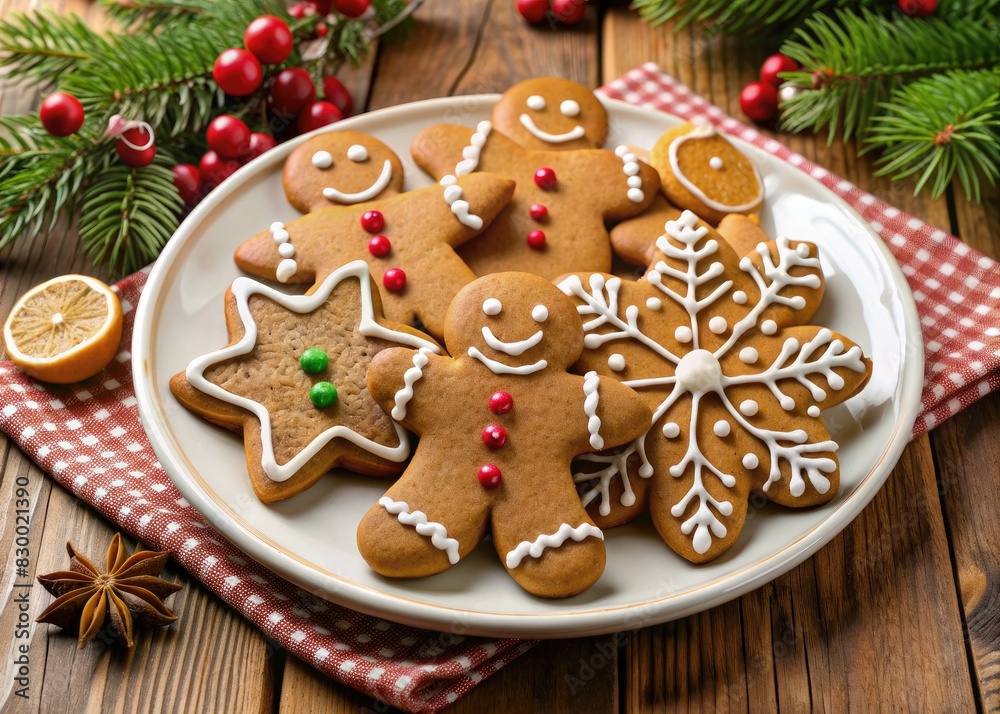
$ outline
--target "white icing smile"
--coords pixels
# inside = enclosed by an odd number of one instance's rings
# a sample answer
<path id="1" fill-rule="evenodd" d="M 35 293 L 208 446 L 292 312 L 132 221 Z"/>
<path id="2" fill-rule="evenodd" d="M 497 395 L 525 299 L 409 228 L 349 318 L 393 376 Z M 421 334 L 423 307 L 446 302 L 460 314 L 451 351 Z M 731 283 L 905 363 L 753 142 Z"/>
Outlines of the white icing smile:
<path id="1" fill-rule="evenodd" d="M 373 199 L 387 187 L 392 175 L 392 165 L 390 160 L 386 158 L 381 173 L 374 183 L 366 189 L 355 193 L 348 193 L 342 192 L 335 188 L 328 187 L 323 189 L 323 193 L 324 197 L 331 201 L 342 204 L 352 204 Z"/>
<path id="2" fill-rule="evenodd" d="M 534 347 L 539 344 L 543 336 L 543 332 L 539 330 L 529 337 L 523 340 L 510 342 L 506 342 L 499 339 L 494 335 L 488 326 L 483 326 L 482 331 L 484 339 L 488 346 L 495 350 L 511 356 L 517 356 Z"/>
<path id="3" fill-rule="evenodd" d="M 550 143 L 563 143 L 585 137 L 585 131 L 583 127 L 578 125 L 568 132 L 560 134 L 554 134 L 543 131 L 538 127 L 529 115 L 525 114 L 520 114 L 520 122 L 525 129 L 537 139 Z"/>
<path id="4" fill-rule="evenodd" d="M 495 374 L 500 375 L 510 374 L 524 376 L 547 368 L 547 361 L 543 359 L 533 363 L 513 367 L 493 359 L 487 357 L 479 350 L 473 346 L 468 348 L 468 355 L 480 361 Z"/>

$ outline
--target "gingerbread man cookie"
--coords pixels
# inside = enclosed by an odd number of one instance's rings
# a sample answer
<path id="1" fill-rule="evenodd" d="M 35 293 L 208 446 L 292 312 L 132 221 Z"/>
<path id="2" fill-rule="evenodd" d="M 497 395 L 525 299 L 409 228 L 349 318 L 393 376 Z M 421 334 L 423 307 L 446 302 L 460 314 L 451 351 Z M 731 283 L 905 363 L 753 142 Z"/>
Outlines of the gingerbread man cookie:
<path id="1" fill-rule="evenodd" d="M 375 357 L 369 371 L 369 388 L 376 401 L 398 421 L 421 436 L 412 461 L 401 478 L 360 522 L 357 539 L 362 556 L 377 573 L 392 577 L 422 577 L 446 571 L 476 547 L 490 527 L 496 552 L 513 578 L 529 592 L 546 597 L 565 597 L 581 592 L 599 579 L 605 564 L 604 536 L 587 514 L 575 490 L 569 463 L 575 455 L 627 442 L 647 429 L 650 413 L 642 398 L 616 381 L 588 374 L 582 378 L 565 372 L 581 355 L 584 337 L 573 303 L 547 280 L 523 273 L 500 273 L 478 279 L 460 292 L 446 315 L 446 343 L 454 357 L 439 356 L 424 350 L 388 349 Z"/>
<path id="2" fill-rule="evenodd" d="M 783 238 L 760 244 L 743 258 L 689 210 L 676 219 L 666 223 L 645 277 L 636 283 L 597 273 L 571 275 L 560 282 L 561 289 L 575 300 L 586 335 L 586 349 L 576 368 L 614 377 L 645 395 L 654 413 L 647 432 L 622 452 L 581 457 L 591 464 L 576 477 L 587 485 L 583 498 L 599 525 L 621 523 L 648 507 L 659 534 L 672 549 L 693 562 L 708 562 L 729 548 L 741 532 L 751 490 L 785 506 L 810 506 L 826 502 L 836 494 L 840 480 L 836 446 L 820 417 L 822 411 L 859 392 L 870 376 L 871 364 L 858 345 L 826 328 L 807 325 L 823 295 L 823 274 L 815 246 Z M 636 477 L 649 483 L 635 489 Z"/>
<path id="3" fill-rule="evenodd" d="M 372 136 L 352 131 L 332 131 L 315 136 L 299 146 L 288 156 L 283 173 L 283 182 L 287 198 L 296 209 L 305 213 L 336 205 L 348 205 L 391 197 L 403 191 L 404 171 L 398 156 L 386 145 Z"/>
<path id="4" fill-rule="evenodd" d="M 656 172 L 623 146 L 614 152 L 602 150 L 544 151 L 525 149 L 493 129 L 491 122 L 483 121 L 474 130 L 454 125 L 435 125 L 421 132 L 410 148 L 416 163 L 445 185 L 478 170 L 513 179 L 517 185 L 510 203 L 479 238 L 464 245 L 458 253 L 477 276 L 512 270 L 533 273 L 550 280 L 569 271 L 582 269 L 608 271 L 611 265 L 611 249 L 605 222 L 617 222 L 641 213 L 655 197 L 659 184 Z"/>
<path id="5" fill-rule="evenodd" d="M 501 96 L 492 113 L 492 122 L 496 130 L 526 148 L 540 150 L 567 150 L 597 148 L 603 146 L 608 132 L 608 119 L 606 110 L 591 90 L 583 85 L 566 79 L 548 77 L 530 79 L 512 86 Z"/>
<path id="6" fill-rule="evenodd" d="M 374 355 L 390 346 L 405 345 L 436 354 L 439 346 L 414 329 L 383 319 L 379 296 L 364 261 L 355 261 L 329 274 L 310 296 L 288 296 L 245 277 L 234 281 L 225 299 L 229 346 L 198 358 L 169 382 L 171 390 L 183 405 L 214 423 L 243 432 L 250 478 L 256 494 L 265 504 L 286 499 L 310 487 L 332 467 L 339 465 L 364 474 L 383 475 L 399 473 L 409 455 L 408 435 L 379 408 L 367 389 L 367 367 Z"/>
<path id="7" fill-rule="evenodd" d="M 285 224 L 279 222 L 240 245 L 234 256 L 239 267 L 251 274 L 285 283 L 320 283 L 336 268 L 356 259 L 364 259 L 382 288 L 383 304 L 388 319 L 410 325 L 416 317 L 433 336 L 442 335 L 445 311 L 456 293 L 476 277 L 453 250 L 480 233 L 506 205 L 514 191 L 514 182 L 502 177 L 480 174 L 467 176 L 446 187 L 431 186 L 387 199 L 319 209 Z"/>
<path id="8" fill-rule="evenodd" d="M 758 212 L 764 200 L 763 183 L 756 165 L 710 124 L 696 125 L 688 123 L 666 130 L 652 149 L 650 163 L 658 170 L 664 194 L 673 204 L 693 212 L 714 226 L 728 214 L 750 214 Z"/>

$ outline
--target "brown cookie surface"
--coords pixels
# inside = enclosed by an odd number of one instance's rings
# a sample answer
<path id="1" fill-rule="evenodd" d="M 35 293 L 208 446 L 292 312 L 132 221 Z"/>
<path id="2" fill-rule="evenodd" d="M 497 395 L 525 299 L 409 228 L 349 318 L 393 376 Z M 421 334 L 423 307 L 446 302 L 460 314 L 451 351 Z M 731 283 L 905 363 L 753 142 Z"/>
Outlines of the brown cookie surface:
<path id="1" fill-rule="evenodd" d="M 437 345 L 416 330 L 383 319 L 379 297 L 365 264 L 358 260 L 330 274 L 311 296 L 288 296 L 247 278 L 239 278 L 227 292 L 225 306 L 230 345 L 193 361 L 186 371 L 172 377 L 169 388 L 183 405 L 214 423 L 243 432 L 250 480 L 258 496 L 265 504 L 286 499 L 308 488 L 332 467 L 339 465 L 364 474 L 383 475 L 399 473 L 409 453 L 409 441 L 404 431 L 391 421 L 373 399 L 367 388 L 367 368 L 372 358 L 382 350 L 402 344 L 437 351 Z M 310 390 L 321 381 L 333 385 L 337 398 L 328 406 L 314 403 Z M 324 358 L 313 352 L 301 362 L 306 350 L 321 350 Z"/>
<path id="2" fill-rule="evenodd" d="M 541 150 L 567 150 L 597 148 L 603 146 L 608 130 L 607 112 L 593 92 L 584 85 L 561 78 L 546 77 L 529 79 L 514 85 L 505 92 L 495 106 L 492 115 L 492 123 L 498 131 L 525 148 Z"/>
<path id="3" fill-rule="evenodd" d="M 784 506 L 812 506 L 832 499 L 840 485 L 836 448 L 820 416 L 822 411 L 858 393 L 870 376 L 871 364 L 857 345 L 826 328 L 808 325 L 823 295 L 823 274 L 815 246 L 785 238 L 760 243 L 742 259 L 720 235 L 686 211 L 666 223 L 645 276 L 636 283 L 601 274 L 575 274 L 560 281 L 560 288 L 576 302 L 587 334 L 586 348 L 575 369 L 614 377 L 644 395 L 653 413 L 648 432 L 620 453 L 585 456 L 576 480 L 584 485 L 584 500 L 599 526 L 621 523 L 648 508 L 660 536 L 674 550 L 692 562 L 706 562 L 728 550 L 742 531 L 749 495 L 753 490 Z"/>
<path id="4" fill-rule="evenodd" d="M 386 145 L 370 135 L 352 131 L 332 131 L 315 136 L 293 150 L 286 161 L 283 173 L 283 182 L 287 198 L 295 208 L 304 213 L 336 205 L 348 205 L 391 197 L 403 191 L 404 171 L 398 156 Z"/>
<path id="5" fill-rule="evenodd" d="M 754 163 L 711 125 L 696 125 L 688 123 L 667 130 L 656 143 L 651 153 L 650 162 L 659 173 L 663 192 L 672 203 L 681 208 L 690 210 L 712 225 L 717 225 L 726 215 L 735 213 L 746 214 L 756 213 L 763 203 L 764 191 L 762 180 Z"/>
<path id="6" fill-rule="evenodd" d="M 567 374 L 583 348 L 583 333 L 572 302 L 545 279 L 522 273 L 503 273 L 480 278 L 460 292 L 448 312 L 445 338 L 454 358 L 398 348 L 379 353 L 369 369 L 369 387 L 377 402 L 397 420 L 421 436 L 412 461 L 400 479 L 360 522 L 357 541 L 364 559 L 380 574 L 392 577 L 422 577 L 445 571 L 474 549 L 490 527 L 496 552 L 513 578 L 530 593 L 546 597 L 566 597 L 583 591 L 600 577 L 606 561 L 602 534 L 584 510 L 574 486 L 569 464 L 575 455 L 626 442 L 646 430 L 650 414 L 641 397 L 613 380 Z"/>
<path id="7" fill-rule="evenodd" d="M 444 315 L 454 295 L 476 277 L 455 252 L 456 248 L 480 233 L 505 206 L 515 189 L 511 180 L 484 173 L 463 177 L 453 187 L 431 186 L 385 199 L 346 206 L 336 206 L 314 211 L 285 224 L 277 224 L 242 243 L 235 252 L 236 265 L 251 274 L 281 282 L 315 284 L 323 281 L 331 272 L 353 260 L 365 260 L 380 287 L 386 316 L 393 321 L 411 325 L 416 318 L 436 337 L 443 333 Z"/>
<path id="8" fill-rule="evenodd" d="M 464 176 L 478 170 L 500 175 L 517 182 L 512 200 L 481 236 L 460 248 L 459 254 L 477 276 L 506 271 L 530 272 L 550 280 L 572 270 L 611 270 L 611 251 L 606 222 L 618 222 L 642 212 L 657 194 L 659 183 L 656 171 L 626 150 L 615 152 L 602 150 L 540 151 L 525 149 L 491 127 L 491 122 L 481 122 L 476 130 L 445 124 L 432 126 L 418 134 L 410 149 L 416 164 L 439 180 L 448 181 L 450 176 Z"/>

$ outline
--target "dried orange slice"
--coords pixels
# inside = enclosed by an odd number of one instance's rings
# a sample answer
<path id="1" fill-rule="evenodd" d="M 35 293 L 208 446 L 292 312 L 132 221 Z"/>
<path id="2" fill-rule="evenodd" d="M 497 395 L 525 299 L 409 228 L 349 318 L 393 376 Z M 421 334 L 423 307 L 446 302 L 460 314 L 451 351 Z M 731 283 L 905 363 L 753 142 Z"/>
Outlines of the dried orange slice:
<path id="1" fill-rule="evenodd" d="M 15 304 L 4 326 L 4 338 L 9 358 L 27 374 L 42 381 L 63 384 L 77 382 L 95 375 L 109 363 L 118 350 L 122 329 L 122 313 L 118 298 L 107 285 L 90 277 L 78 275 L 63 275 L 34 287 Z"/>

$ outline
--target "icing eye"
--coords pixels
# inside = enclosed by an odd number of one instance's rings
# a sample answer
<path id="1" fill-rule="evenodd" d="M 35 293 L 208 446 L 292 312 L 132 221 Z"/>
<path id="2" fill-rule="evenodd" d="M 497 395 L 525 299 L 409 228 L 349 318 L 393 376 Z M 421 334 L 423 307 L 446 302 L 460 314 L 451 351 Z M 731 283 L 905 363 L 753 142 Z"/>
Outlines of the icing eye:
<path id="1" fill-rule="evenodd" d="M 356 144 L 349 147 L 347 151 L 347 155 L 350 160 L 354 162 L 362 162 L 367 160 L 369 156 L 367 150 L 363 145 Z"/>
<path id="2" fill-rule="evenodd" d="M 502 303 L 497 299 L 493 298 L 489 298 L 484 301 L 482 308 L 484 313 L 490 316 L 494 316 L 500 313 L 502 309 Z"/>
<path id="3" fill-rule="evenodd" d="M 329 169 L 333 164 L 333 158 L 329 151 L 318 151 L 313 154 L 311 161 L 314 167 L 322 169 Z"/>
<path id="4" fill-rule="evenodd" d="M 537 322 L 544 322 L 548 317 L 548 311 L 546 306 L 539 304 L 534 307 L 532 311 L 532 315 L 533 319 Z"/>
<path id="5" fill-rule="evenodd" d="M 528 97 L 526 103 L 529 108 L 533 110 L 542 110 L 546 108 L 546 101 L 542 96 L 538 95 L 533 95 Z"/>
<path id="6" fill-rule="evenodd" d="M 575 117 L 579 115 L 581 110 L 579 104 L 573 100 L 564 100 L 559 107 L 562 114 L 568 117 Z"/>
<path id="7" fill-rule="evenodd" d="M 724 163 L 722 159 L 716 156 L 710 157 L 709 163 L 710 167 L 715 170 L 719 170 L 723 168 Z"/>

